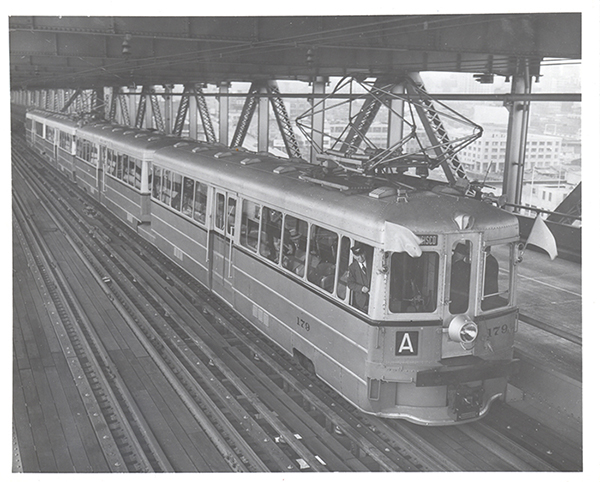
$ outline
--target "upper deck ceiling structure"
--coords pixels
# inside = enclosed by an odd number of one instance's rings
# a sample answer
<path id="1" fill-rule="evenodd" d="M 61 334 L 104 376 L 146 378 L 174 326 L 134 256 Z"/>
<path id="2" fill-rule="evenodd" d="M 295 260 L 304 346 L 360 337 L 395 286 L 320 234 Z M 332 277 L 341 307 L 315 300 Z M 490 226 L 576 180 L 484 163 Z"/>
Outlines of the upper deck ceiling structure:
<path id="1" fill-rule="evenodd" d="M 526 59 L 532 75 L 539 73 L 540 62 L 546 58 L 581 59 L 581 15 L 577 13 L 540 13 L 536 14 L 413 15 L 401 16 L 187 17 L 70 17 L 14 16 L 9 18 L 11 89 L 87 88 L 127 85 L 157 85 L 198 82 L 249 81 L 261 79 L 294 79 L 309 80 L 317 76 L 398 76 L 410 71 L 440 71 L 490 73 L 507 76 L 514 74 L 520 59 Z"/>

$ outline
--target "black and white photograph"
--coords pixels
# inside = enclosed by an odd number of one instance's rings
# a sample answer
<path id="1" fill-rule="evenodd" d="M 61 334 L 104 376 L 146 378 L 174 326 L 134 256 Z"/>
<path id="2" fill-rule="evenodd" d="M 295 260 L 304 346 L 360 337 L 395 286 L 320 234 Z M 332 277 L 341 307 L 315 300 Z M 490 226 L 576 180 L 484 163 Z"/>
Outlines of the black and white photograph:
<path id="1" fill-rule="evenodd" d="M 4 381 L 10 388 L 2 429 L 12 460 L 2 469 L 10 478 L 105 477 L 127 474 L 218 480 L 298 480 L 314 474 L 359 481 L 357 472 L 383 477 L 474 479 L 599 480 L 597 386 L 594 340 L 598 333 L 595 296 L 599 215 L 600 7 L 593 2 L 545 5 L 511 1 L 488 8 L 475 4 L 373 5 L 217 5 L 81 6 L 77 8 L 7 6 L 7 145 L 5 218 L 7 266 L 11 266 L 12 323 L 5 338 Z"/>

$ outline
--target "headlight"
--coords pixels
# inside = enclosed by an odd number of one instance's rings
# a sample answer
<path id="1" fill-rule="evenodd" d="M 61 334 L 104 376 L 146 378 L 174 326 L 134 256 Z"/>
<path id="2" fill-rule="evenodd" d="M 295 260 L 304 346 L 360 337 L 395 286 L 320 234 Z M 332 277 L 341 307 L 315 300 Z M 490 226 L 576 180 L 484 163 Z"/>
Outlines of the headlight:
<path id="1" fill-rule="evenodd" d="M 452 319 L 448 328 L 448 332 L 449 338 L 453 341 L 467 344 L 474 342 L 478 334 L 478 326 L 465 315 L 459 315 Z"/>

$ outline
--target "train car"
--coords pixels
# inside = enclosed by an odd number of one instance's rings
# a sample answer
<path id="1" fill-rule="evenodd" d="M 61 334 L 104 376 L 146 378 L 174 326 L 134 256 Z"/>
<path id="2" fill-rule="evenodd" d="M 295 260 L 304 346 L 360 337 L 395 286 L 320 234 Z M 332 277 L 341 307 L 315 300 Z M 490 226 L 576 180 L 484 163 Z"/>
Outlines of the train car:
<path id="1" fill-rule="evenodd" d="M 515 300 L 515 267 L 519 258 L 519 227 L 515 217 L 488 204 L 465 197 L 450 188 L 403 176 L 403 189 L 368 178 L 343 176 L 334 181 L 312 174 L 313 166 L 293 164 L 276 158 L 192 142 L 184 142 L 156 151 L 153 160 L 151 225 L 156 245 L 243 315 L 269 338 L 293 355 L 358 408 L 380 417 L 401 418 L 425 425 L 453 424 L 480 418 L 487 413 L 492 402 L 504 396 L 508 378 L 517 366 L 512 357 L 517 311 Z"/>
<path id="2" fill-rule="evenodd" d="M 26 136 L 27 142 L 39 152 L 51 163 L 53 167 L 70 179 L 75 181 L 75 175 L 74 161 L 76 144 L 75 139 L 78 123 L 66 115 L 36 110 L 26 112 Z"/>
<path id="3" fill-rule="evenodd" d="M 78 183 L 87 190 L 118 217 L 135 228 L 150 221 L 150 186 L 151 160 L 155 150 L 178 142 L 181 139 L 153 132 L 100 122 L 86 125 L 79 128 L 77 135 L 77 149 L 76 164 L 78 168 Z"/>
<path id="4" fill-rule="evenodd" d="M 520 258 L 518 221 L 513 216 L 486 203 L 468 198 L 447 186 L 399 174 L 392 183 L 371 177 L 344 175 L 330 178 L 314 166 L 204 143 L 177 139 L 99 123 L 78 128 L 75 139 L 97 146 L 96 188 L 107 207 L 134 226 L 148 218 L 151 224 L 141 233 L 250 321 L 255 326 L 361 410 L 381 417 L 402 418 L 425 425 L 453 424 L 478 419 L 487 413 L 493 401 L 502 398 L 517 363 L 512 358 L 517 312 L 515 296 L 515 268 Z M 39 150 L 44 144 L 44 121 L 29 115 L 28 138 Z M 144 195 L 150 202 L 149 210 L 143 207 Z"/>

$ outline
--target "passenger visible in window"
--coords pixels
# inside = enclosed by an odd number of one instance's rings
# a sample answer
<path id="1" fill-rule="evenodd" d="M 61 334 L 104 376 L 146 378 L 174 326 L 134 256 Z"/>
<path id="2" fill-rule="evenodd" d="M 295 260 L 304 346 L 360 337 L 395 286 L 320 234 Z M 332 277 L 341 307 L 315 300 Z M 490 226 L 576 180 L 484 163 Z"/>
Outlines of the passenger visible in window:
<path id="1" fill-rule="evenodd" d="M 361 245 L 357 245 L 351 249 L 354 258 L 348 270 L 348 275 L 347 286 L 352 292 L 352 305 L 365 312 L 368 310 L 369 296 L 371 276 L 371 270 L 367 263 L 365 248 Z"/>

